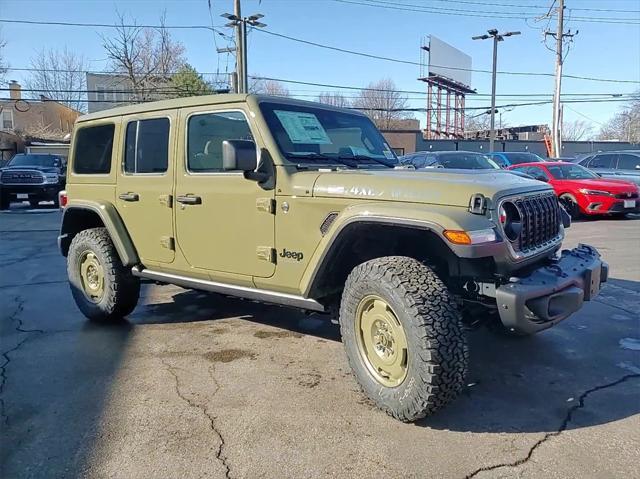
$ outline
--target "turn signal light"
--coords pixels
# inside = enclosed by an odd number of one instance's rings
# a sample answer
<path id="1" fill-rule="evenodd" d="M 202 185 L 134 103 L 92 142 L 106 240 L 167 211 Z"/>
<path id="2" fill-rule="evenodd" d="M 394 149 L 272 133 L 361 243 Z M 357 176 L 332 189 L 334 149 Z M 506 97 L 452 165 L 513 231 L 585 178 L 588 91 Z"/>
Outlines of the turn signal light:
<path id="1" fill-rule="evenodd" d="M 465 245 L 472 245 L 472 240 L 468 233 L 464 231 L 452 230 L 445 230 L 443 234 L 450 242 L 454 244 Z"/>

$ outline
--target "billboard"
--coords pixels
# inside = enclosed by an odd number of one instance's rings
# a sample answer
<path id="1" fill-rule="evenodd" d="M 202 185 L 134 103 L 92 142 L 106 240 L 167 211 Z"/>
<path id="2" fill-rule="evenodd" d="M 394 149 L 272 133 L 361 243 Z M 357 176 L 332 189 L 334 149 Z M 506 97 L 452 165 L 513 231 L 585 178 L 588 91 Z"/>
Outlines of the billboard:
<path id="1" fill-rule="evenodd" d="M 429 53 L 428 76 L 434 76 L 432 75 L 443 77 L 470 88 L 471 84 L 471 76 L 472 60 L 470 56 L 457 49 L 434 36 L 429 36 Z"/>

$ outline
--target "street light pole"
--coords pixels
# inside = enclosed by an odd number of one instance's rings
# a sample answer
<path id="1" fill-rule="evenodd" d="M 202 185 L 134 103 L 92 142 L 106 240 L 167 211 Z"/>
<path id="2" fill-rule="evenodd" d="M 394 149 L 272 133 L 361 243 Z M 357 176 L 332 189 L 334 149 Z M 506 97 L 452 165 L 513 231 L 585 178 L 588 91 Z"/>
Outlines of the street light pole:
<path id="1" fill-rule="evenodd" d="M 505 37 L 520 35 L 521 32 L 517 31 L 503 33 L 499 33 L 497 29 L 490 29 L 487 34 L 472 37 L 473 40 L 483 40 L 493 38 L 493 54 L 492 77 L 492 86 L 490 120 L 490 143 L 489 148 L 490 152 L 494 152 L 495 138 L 496 134 L 495 130 L 496 94 L 497 61 L 498 42 L 503 41 Z"/>
<path id="2" fill-rule="evenodd" d="M 255 14 L 248 17 L 241 17 L 241 11 L 240 0 L 234 0 L 234 14 L 224 13 L 221 16 L 231 21 L 224 26 L 230 27 L 234 27 L 236 38 L 236 73 L 237 93 L 248 93 L 249 88 L 248 85 L 247 54 L 247 24 L 253 27 L 266 27 L 266 24 L 257 21 L 265 15 L 259 14 Z"/>

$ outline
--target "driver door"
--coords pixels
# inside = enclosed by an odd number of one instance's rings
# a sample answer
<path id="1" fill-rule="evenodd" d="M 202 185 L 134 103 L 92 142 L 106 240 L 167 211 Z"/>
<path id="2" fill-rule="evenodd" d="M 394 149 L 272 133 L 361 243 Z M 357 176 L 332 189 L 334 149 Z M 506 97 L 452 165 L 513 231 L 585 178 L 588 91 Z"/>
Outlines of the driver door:
<path id="1" fill-rule="evenodd" d="M 275 271 L 274 229 L 275 225 L 274 207 L 275 191 L 263 189 L 256 181 L 249 179 L 240 171 L 224 171 L 222 167 L 222 141 L 227 140 L 250 140 L 261 143 L 250 126 L 247 113 L 241 109 L 211 111 L 211 106 L 183 109 L 181 113 L 181 131 L 185 137 L 180 142 L 185 147 L 176 184 L 176 204 L 175 213 L 178 245 L 190 266 L 214 272 L 229 273 L 249 276 L 270 277 Z"/>

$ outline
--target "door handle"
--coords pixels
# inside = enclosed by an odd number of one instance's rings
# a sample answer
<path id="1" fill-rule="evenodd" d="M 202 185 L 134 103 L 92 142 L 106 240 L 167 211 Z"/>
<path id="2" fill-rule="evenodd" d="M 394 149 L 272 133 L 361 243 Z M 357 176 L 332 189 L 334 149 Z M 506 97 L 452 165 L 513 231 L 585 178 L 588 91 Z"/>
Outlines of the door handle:
<path id="1" fill-rule="evenodd" d="M 176 197 L 176 201 L 182 204 L 187 205 L 197 205 L 202 204 L 202 200 L 201 197 L 192 195 L 181 195 Z"/>
<path id="2" fill-rule="evenodd" d="M 132 202 L 139 201 L 139 196 L 137 193 L 129 192 L 128 193 L 124 193 L 119 195 L 119 199 L 123 200 L 124 201 Z"/>

